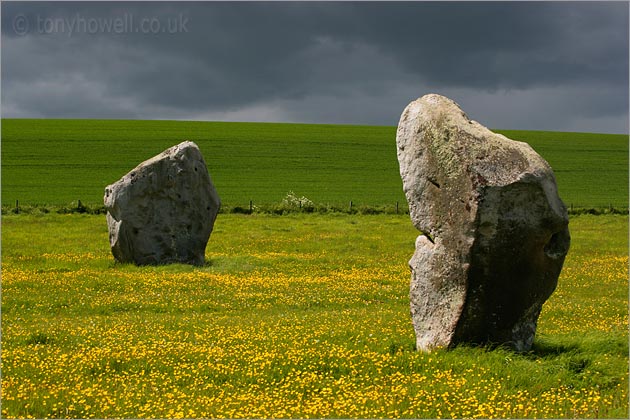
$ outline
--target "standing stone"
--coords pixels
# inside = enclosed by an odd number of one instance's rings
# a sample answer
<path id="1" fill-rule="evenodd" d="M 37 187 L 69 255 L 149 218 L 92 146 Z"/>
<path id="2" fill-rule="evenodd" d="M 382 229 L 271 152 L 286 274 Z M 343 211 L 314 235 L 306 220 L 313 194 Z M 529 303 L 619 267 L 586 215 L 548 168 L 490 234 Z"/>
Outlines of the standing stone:
<path id="1" fill-rule="evenodd" d="M 220 199 L 209 175 L 203 156 L 195 143 L 185 141 L 140 164 L 117 182 L 106 187 L 104 196 L 111 249 L 116 260 L 125 263 L 131 262 L 140 265 L 152 265 L 174 263 L 203 265 L 205 251 L 220 205 Z"/>
<path id="2" fill-rule="evenodd" d="M 423 233 L 417 239 L 415 252 L 409 264 L 412 272 L 410 295 L 412 320 L 416 335 L 417 349 L 425 351 L 467 343 L 479 344 L 484 343 L 506 344 L 521 352 L 530 349 L 534 338 L 537 321 L 543 304 L 555 289 L 570 242 L 567 210 L 558 196 L 554 174 L 549 164 L 528 145 L 492 132 L 475 121 L 471 121 L 455 102 L 441 95 L 429 94 L 409 104 L 402 114 L 397 131 L 397 152 L 404 189 L 409 205 L 412 224 Z"/>

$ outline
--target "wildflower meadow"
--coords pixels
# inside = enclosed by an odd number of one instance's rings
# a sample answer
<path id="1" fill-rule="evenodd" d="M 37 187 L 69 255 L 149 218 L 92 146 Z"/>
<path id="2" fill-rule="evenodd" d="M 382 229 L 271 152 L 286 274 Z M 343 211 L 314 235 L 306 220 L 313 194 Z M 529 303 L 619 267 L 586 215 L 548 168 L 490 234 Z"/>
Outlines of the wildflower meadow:
<path id="1" fill-rule="evenodd" d="M 206 252 L 207 265 L 200 267 L 181 265 L 142 267 L 115 263 L 110 253 L 104 215 L 19 214 L 2 217 L 2 418 L 581 418 L 628 417 L 628 216 L 572 216 L 570 225 L 573 241 L 556 291 L 543 308 L 533 351 L 521 354 L 502 348 L 460 346 L 427 354 L 415 351 L 408 296 L 410 274 L 408 264 L 417 234 L 406 215 L 293 214 L 284 216 L 220 214 Z"/>

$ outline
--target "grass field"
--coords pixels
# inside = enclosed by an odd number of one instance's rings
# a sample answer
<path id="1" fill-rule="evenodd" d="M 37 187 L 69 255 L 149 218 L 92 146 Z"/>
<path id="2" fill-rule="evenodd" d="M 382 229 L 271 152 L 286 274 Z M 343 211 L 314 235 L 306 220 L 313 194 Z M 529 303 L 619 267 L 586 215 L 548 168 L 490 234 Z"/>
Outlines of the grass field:
<path id="1" fill-rule="evenodd" d="M 290 190 L 317 203 L 346 205 L 351 201 L 359 205 L 406 205 L 396 159 L 395 127 L 288 124 L 155 121 L 77 120 L 29 120 L 3 119 L 2 124 L 2 205 L 15 206 L 16 199 L 23 205 L 34 204 L 65 205 L 80 200 L 85 204 L 101 205 L 104 187 L 117 180 L 140 162 L 183 140 L 193 140 L 200 146 L 225 206 L 247 206 L 251 199 L 256 204 L 279 203 Z M 628 136 L 619 135 L 514 131 L 501 131 L 510 137 L 528 142 L 553 166 L 557 177 L 560 195 L 568 206 L 628 208 Z"/>
<path id="2" fill-rule="evenodd" d="M 413 252 L 416 233 L 407 216 L 311 215 L 219 215 L 207 251 L 208 265 L 196 268 L 182 265 L 142 267 L 115 264 L 109 252 L 106 224 L 102 215 L 3 215 L 2 224 L 2 417 L 133 418 L 222 417 L 325 417 L 398 418 L 475 417 L 628 418 L 628 216 L 579 216 L 571 218 L 572 245 L 557 290 L 543 308 L 533 351 L 520 355 L 504 349 L 464 347 L 427 354 L 415 352 L 408 297 L 409 270 L 406 264 Z"/>

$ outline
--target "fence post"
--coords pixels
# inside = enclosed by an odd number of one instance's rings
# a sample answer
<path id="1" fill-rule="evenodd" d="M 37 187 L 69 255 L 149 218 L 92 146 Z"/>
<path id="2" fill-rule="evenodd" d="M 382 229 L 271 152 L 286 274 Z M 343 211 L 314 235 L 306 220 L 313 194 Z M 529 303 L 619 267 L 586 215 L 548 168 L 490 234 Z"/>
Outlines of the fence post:
<path id="1" fill-rule="evenodd" d="M 352 211 L 353 203 L 354 202 L 350 201 L 349 206 L 349 210 L 350 214 Z"/>
<path id="2" fill-rule="evenodd" d="M 396 214 L 398 214 L 399 210 L 399 203 L 400 202 L 396 201 Z"/>
<path id="3" fill-rule="evenodd" d="M 16 214 L 19 214 L 19 200 L 16 199 Z"/>

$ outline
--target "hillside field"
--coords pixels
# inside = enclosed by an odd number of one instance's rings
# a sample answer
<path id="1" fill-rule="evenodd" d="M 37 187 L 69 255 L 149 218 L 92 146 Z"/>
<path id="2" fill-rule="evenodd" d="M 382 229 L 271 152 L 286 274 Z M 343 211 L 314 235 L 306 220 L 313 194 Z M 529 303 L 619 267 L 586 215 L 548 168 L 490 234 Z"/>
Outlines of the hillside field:
<path id="1" fill-rule="evenodd" d="M 16 199 L 23 205 L 67 205 L 81 200 L 84 204 L 101 205 L 104 187 L 117 180 L 139 163 L 184 140 L 196 141 L 204 155 L 214 182 L 225 206 L 247 206 L 250 199 L 256 204 L 278 203 L 291 191 L 316 203 L 347 205 L 351 201 L 358 205 L 406 205 L 396 158 L 395 127 L 367 126 L 164 121 L 2 119 L 2 206 L 15 206 Z M 526 141 L 553 165 L 561 197 L 568 206 L 628 208 L 628 136 L 599 134 L 522 131 L 498 131 L 514 139 Z"/>
<path id="2" fill-rule="evenodd" d="M 115 264 L 110 253 L 104 215 L 4 215 L 2 224 L 2 417 L 69 418 L 488 418 L 628 418 L 628 215 L 576 216 L 569 221 L 573 240 L 557 289 L 543 307 L 533 351 L 521 354 L 500 348 L 466 347 L 426 354 L 414 351 L 414 336 L 409 311 L 409 261 L 417 234 L 406 215 L 336 215 L 219 215 L 207 251 L 206 267 L 183 266 L 141 267 Z"/>

